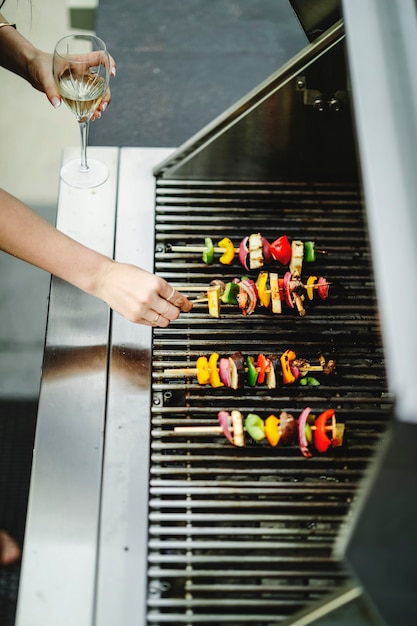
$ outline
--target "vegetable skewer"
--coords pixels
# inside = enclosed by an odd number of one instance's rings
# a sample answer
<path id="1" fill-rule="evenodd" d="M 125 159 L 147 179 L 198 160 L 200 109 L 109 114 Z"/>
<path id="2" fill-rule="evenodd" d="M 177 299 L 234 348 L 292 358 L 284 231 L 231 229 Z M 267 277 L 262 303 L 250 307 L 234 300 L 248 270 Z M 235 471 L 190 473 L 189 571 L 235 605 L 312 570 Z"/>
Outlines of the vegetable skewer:
<path id="1" fill-rule="evenodd" d="M 301 287 L 307 290 L 310 289 L 319 289 L 321 285 L 332 286 L 332 283 L 327 281 L 325 283 L 317 284 L 306 284 L 300 283 L 300 287 Z M 199 291 L 203 294 L 204 292 L 202 287 L 190 287 L 185 285 L 177 286 L 178 291 Z M 194 303 L 200 303 L 209 301 L 207 295 L 203 296 L 193 299 L 189 299 Z M 264 293 L 267 294 L 272 294 L 274 290 L 270 289 L 266 289 Z"/>
<path id="2" fill-rule="evenodd" d="M 259 354 L 256 359 L 252 355 L 245 358 L 239 350 L 228 357 L 221 357 L 216 351 L 208 357 L 204 355 L 198 357 L 194 368 L 179 368 L 165 369 L 161 376 L 168 377 L 196 377 L 200 385 L 210 384 L 213 388 L 226 386 L 235 389 L 242 388 L 245 380 L 249 386 L 253 387 L 264 384 L 270 389 L 276 388 L 278 383 L 277 378 L 279 367 L 282 385 L 289 385 L 299 381 L 301 385 L 319 386 L 320 382 L 310 374 L 319 372 L 329 375 L 334 372 L 336 365 L 334 359 L 326 360 L 323 354 L 318 355 L 319 365 L 312 365 L 304 359 L 299 359 L 293 350 L 287 349 L 278 359 L 276 355 L 269 355 Z"/>
<path id="3" fill-rule="evenodd" d="M 259 232 L 245 237 L 236 248 L 230 238 L 225 237 L 215 246 L 211 237 L 204 238 L 204 245 L 169 245 L 169 250 L 173 252 L 199 252 L 204 263 L 209 264 L 213 262 L 215 253 L 220 253 L 219 263 L 228 265 L 232 263 L 236 254 L 238 254 L 239 260 L 243 267 L 248 270 L 261 268 L 275 261 L 283 265 L 290 265 L 291 274 L 297 269 L 301 271 L 302 262 L 314 262 L 317 254 L 328 254 L 323 250 L 317 250 L 314 241 L 306 241 L 294 240 L 290 243 L 287 236 L 283 235 L 271 243 Z"/>
<path id="4" fill-rule="evenodd" d="M 304 302 L 306 298 L 311 301 L 314 297 L 315 291 L 321 300 L 328 299 L 330 283 L 324 277 L 310 276 L 303 282 L 300 277 L 287 272 L 280 279 L 276 272 L 268 273 L 262 270 L 255 281 L 245 276 L 240 279 L 236 278 L 226 283 L 220 279 L 216 279 L 211 282 L 205 293 L 200 291 L 200 296 L 194 299 L 194 303 L 208 301 L 209 316 L 219 318 L 222 304 L 234 304 L 239 306 L 243 315 L 251 315 L 258 305 L 267 309 L 271 306 L 272 314 L 282 314 L 282 301 L 290 308 L 297 309 L 300 316 L 305 316 Z M 187 285 L 176 287 L 181 291 L 187 291 Z M 197 286 L 192 286 L 192 290 L 198 290 Z"/>
<path id="5" fill-rule="evenodd" d="M 319 453 L 325 453 L 329 448 L 340 447 L 343 443 L 345 424 L 337 423 L 334 409 L 327 409 L 315 417 L 311 414 L 311 408 L 307 406 L 296 420 L 291 413 L 283 411 L 277 416 L 272 414 L 264 419 L 256 413 L 248 413 L 245 419 L 239 410 L 234 410 L 230 412 L 223 410 L 218 412 L 218 426 L 181 426 L 173 428 L 176 434 L 188 436 L 216 434 L 223 434 L 233 446 L 242 447 L 246 445 L 246 432 L 252 440 L 258 443 L 266 439 L 271 446 L 298 444 L 301 452 L 307 459 L 313 456 L 313 450 Z"/>

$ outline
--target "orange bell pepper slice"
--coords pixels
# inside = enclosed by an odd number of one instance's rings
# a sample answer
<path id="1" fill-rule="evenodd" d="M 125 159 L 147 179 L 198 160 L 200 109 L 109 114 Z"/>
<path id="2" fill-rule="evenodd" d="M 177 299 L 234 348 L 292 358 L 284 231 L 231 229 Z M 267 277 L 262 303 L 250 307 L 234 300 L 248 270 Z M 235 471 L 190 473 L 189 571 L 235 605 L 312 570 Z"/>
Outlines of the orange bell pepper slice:
<path id="1" fill-rule="evenodd" d="M 296 354 L 293 350 L 289 349 L 282 354 L 280 358 L 281 365 L 283 378 L 283 384 L 291 384 L 295 382 L 296 378 L 292 372 L 290 366 L 291 362 L 296 358 Z"/>

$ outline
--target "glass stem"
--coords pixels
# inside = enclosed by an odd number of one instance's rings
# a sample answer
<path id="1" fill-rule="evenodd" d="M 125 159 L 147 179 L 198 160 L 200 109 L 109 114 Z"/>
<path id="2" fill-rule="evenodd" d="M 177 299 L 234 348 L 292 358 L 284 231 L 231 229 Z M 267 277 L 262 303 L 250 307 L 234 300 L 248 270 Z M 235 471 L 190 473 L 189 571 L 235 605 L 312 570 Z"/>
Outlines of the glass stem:
<path id="1" fill-rule="evenodd" d="M 81 135 L 81 159 L 80 168 L 79 168 L 81 172 L 86 172 L 90 169 L 87 163 L 87 147 L 88 139 L 89 121 L 85 122 L 79 122 L 80 131 Z"/>

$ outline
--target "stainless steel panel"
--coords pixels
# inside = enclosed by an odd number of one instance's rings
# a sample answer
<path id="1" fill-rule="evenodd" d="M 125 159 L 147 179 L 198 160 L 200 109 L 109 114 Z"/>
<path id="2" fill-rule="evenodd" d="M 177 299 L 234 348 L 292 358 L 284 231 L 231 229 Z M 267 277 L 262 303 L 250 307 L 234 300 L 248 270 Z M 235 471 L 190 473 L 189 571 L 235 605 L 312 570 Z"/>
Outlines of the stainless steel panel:
<path id="1" fill-rule="evenodd" d="M 417 267 L 417 178 L 416 174 L 417 118 L 417 81 L 415 63 L 417 56 L 417 22 L 415 0 L 403 0 L 399 3 L 391 0 L 348 0 L 342 3 L 346 25 L 349 60 L 366 205 L 384 341 L 387 354 L 388 379 L 391 391 L 396 399 L 396 414 L 400 420 L 417 423 L 417 390 L 414 364 L 417 351 L 417 335 L 415 327 L 417 304 L 417 286 L 413 273 Z"/>
<path id="2" fill-rule="evenodd" d="M 105 304 L 54 278 L 51 285 L 48 323 L 28 511 L 16 622 L 16 626 L 91 626 L 94 606 L 96 563 L 107 370 L 107 348 L 109 332 L 109 311 Z M 113 253 L 117 182 L 118 148 L 90 149 L 90 154 L 106 161 L 111 170 L 111 177 L 102 187 L 88 191 L 69 188 L 62 183 L 60 190 L 57 226 L 64 232 L 107 255 Z M 66 150 L 66 158 L 74 151 Z"/>
<path id="3" fill-rule="evenodd" d="M 111 341 L 112 348 L 110 361 L 101 523 L 100 530 L 96 625 L 101 626 L 120 624 L 124 626 L 141 626 L 145 624 L 147 587 L 146 575 L 149 472 L 149 447 L 151 403 L 151 351 L 152 329 L 131 323 L 117 314 L 113 314 Z M 156 148 L 127 148 L 121 150 L 115 258 L 153 271 L 155 186 L 152 168 L 170 153 L 170 149 Z"/>
<path id="4" fill-rule="evenodd" d="M 357 181 L 357 161 L 350 107 L 349 86 L 346 74 L 343 26 L 339 23 L 299 54 L 232 107 L 184 144 L 155 171 L 158 176 L 169 179 L 271 181 Z"/>

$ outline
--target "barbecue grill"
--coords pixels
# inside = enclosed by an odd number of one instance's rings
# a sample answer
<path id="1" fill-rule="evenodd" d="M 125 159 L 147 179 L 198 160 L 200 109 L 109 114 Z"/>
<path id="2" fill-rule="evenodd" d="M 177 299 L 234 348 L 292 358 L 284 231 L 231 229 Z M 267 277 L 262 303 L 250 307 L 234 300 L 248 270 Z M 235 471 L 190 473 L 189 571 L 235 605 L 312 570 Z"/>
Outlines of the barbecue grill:
<path id="1" fill-rule="evenodd" d="M 230 281 L 244 273 L 240 265 L 205 264 L 196 250 L 208 236 L 217 241 L 226 236 L 238 243 L 251 232 L 260 232 L 271 242 L 283 233 L 291 239 L 312 240 L 322 252 L 307 271 L 325 277 L 330 284 L 329 299 L 305 302 L 306 315 L 287 307 L 280 316 L 258 307 L 252 315 L 244 316 L 236 305 L 223 305 L 219 319 L 208 316 L 207 302 L 198 302 L 167 329 L 136 327 L 57 280 L 52 281 L 44 365 L 17 619 L 17 626 L 81 625 L 227 624 L 231 626 L 325 623 L 318 620 L 344 610 L 354 624 L 383 624 L 375 609 L 372 584 L 364 590 L 351 565 L 357 563 L 355 533 L 349 544 L 351 528 L 361 528 L 359 506 L 366 498 L 372 469 L 378 466 L 393 416 L 409 415 L 397 398 L 403 384 L 389 369 L 397 351 L 391 340 L 391 308 L 381 323 L 379 301 L 384 298 L 394 270 L 375 288 L 375 267 L 383 274 L 378 232 L 368 232 L 375 195 L 373 171 L 368 171 L 367 128 L 363 126 L 363 162 L 358 159 L 343 25 L 340 20 L 318 36 L 319 24 L 310 29 L 309 47 L 179 149 L 95 149 L 109 164 L 113 173 L 106 185 L 91 194 L 61 186 L 58 226 L 108 254 L 115 245 L 115 257 L 155 271 L 192 298 L 200 298 L 212 280 Z M 345 427 L 343 445 L 305 459 L 296 445 L 274 447 L 248 439 L 245 447 L 237 448 L 218 432 L 206 433 L 201 427 L 216 426 L 220 409 L 267 415 L 286 411 L 297 417 L 307 405 L 316 414 L 332 407 Z M 320 386 L 285 385 L 232 388 L 197 384 L 194 370 L 197 357 L 211 353 L 278 354 L 290 348 L 313 364 L 321 353 L 337 362 L 334 374 L 319 377 Z M 347 15 L 353 43 L 348 55 L 356 81 L 358 68 L 355 44 L 358 2 L 351 2 Z M 359 19 L 382 29 L 386 2 L 370 3 Z M 387 332 L 390 362 L 384 357 Z M 178 431 L 177 427 L 194 427 L 198 432 Z M 390 20 L 398 17 L 396 8 L 390 7 Z M 346 540 L 351 559 L 343 559 Z M 355 116 L 362 121 L 360 101 Z"/>

